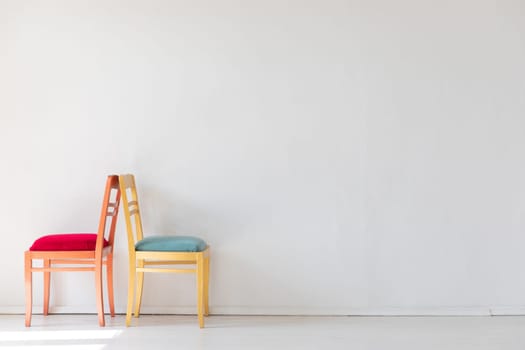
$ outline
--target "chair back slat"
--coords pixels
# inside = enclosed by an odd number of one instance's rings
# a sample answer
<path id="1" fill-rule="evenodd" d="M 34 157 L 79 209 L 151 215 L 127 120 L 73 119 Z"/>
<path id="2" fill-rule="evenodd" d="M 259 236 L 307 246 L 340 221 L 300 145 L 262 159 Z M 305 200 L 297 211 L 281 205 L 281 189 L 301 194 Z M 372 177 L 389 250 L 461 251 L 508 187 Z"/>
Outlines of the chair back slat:
<path id="1" fill-rule="evenodd" d="M 115 237 L 116 224 L 121 200 L 121 193 L 119 183 L 119 177 L 116 175 L 109 175 L 107 178 L 103 202 L 99 224 L 95 253 L 97 258 L 102 256 L 102 250 L 104 247 L 104 238 L 108 241 L 111 250 L 113 250 L 114 237 Z"/>
<path id="2" fill-rule="evenodd" d="M 135 243 L 143 239 L 143 233 L 137 191 L 134 176 L 131 174 L 119 175 L 120 190 L 122 197 L 124 211 L 126 224 L 126 228 L 128 239 L 128 247 L 130 252 L 134 251 Z"/>

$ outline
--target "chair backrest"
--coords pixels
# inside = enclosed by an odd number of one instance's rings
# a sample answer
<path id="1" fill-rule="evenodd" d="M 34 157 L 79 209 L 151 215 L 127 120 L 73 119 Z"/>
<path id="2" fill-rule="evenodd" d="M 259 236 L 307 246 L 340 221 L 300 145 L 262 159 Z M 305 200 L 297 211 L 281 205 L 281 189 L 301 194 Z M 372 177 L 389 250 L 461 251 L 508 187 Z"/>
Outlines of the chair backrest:
<path id="1" fill-rule="evenodd" d="M 97 256 L 101 256 L 104 245 L 104 239 L 108 242 L 108 246 L 111 251 L 113 251 L 113 247 L 115 232 L 121 197 L 121 192 L 119 184 L 119 177 L 116 175 L 109 175 L 107 178 L 103 202 L 99 224 L 96 245 L 95 251 Z"/>
<path id="2" fill-rule="evenodd" d="M 135 243 L 143 239 L 143 232 L 138 198 L 134 176 L 131 174 L 119 175 L 120 188 L 122 197 L 128 240 L 128 247 L 130 252 L 135 251 Z"/>

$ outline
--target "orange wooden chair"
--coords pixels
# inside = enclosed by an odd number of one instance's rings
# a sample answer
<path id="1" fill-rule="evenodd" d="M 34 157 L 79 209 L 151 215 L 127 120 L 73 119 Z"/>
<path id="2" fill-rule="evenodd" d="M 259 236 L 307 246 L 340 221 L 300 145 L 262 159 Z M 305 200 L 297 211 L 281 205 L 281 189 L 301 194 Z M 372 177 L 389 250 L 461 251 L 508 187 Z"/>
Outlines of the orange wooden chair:
<path id="1" fill-rule="evenodd" d="M 126 326 L 130 326 L 134 295 L 135 295 L 135 317 L 139 317 L 145 272 L 168 273 L 191 273 L 196 274 L 197 286 L 197 311 L 200 328 L 204 328 L 204 316 L 208 316 L 208 297 L 210 253 L 209 246 L 199 237 L 171 235 L 163 236 L 157 235 L 144 237 L 137 193 L 134 176 L 128 174 L 120 176 L 119 180 L 120 184 L 128 238 L 129 264 L 128 296 L 126 318 Z M 186 268 L 173 268 L 178 265 L 186 265 Z"/>
<path id="2" fill-rule="evenodd" d="M 51 272 L 60 271 L 95 271 L 96 300 L 100 327 L 105 325 L 102 282 L 102 266 L 106 265 L 108 296 L 111 316 L 115 316 L 114 307 L 113 278 L 113 247 L 115 231 L 120 201 L 120 190 L 118 176 L 110 175 L 107 179 L 101 214 L 97 233 L 74 233 L 46 235 L 36 240 L 25 254 L 25 283 L 26 303 L 25 324 L 28 328 L 31 324 L 32 308 L 32 272 L 44 272 L 44 293 L 43 314 L 48 316 L 50 289 L 50 278 Z M 33 260 L 39 260 L 43 261 L 43 267 L 33 267 Z"/>

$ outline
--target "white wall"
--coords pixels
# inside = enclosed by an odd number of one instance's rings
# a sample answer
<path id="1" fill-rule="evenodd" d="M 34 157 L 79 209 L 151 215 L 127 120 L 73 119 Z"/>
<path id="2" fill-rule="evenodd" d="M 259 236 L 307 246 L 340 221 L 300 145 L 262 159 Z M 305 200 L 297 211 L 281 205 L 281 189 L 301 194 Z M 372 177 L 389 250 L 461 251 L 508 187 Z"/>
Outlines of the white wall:
<path id="1" fill-rule="evenodd" d="M 523 312 L 525 301 L 525 10 L 520 0 L 452 1 L 381 0 L 237 1 L 190 0 L 168 1 L 34 1 L 0 0 L 0 194 L 0 221 L 4 246 L 3 257 L 10 267 L 1 271 L 0 312 L 23 312 L 23 252 L 37 236 L 50 232 L 95 230 L 105 177 L 109 173 L 135 172 L 143 207 L 145 231 L 201 235 L 213 246 L 211 298 L 212 313 L 317 313 L 321 314 L 506 313 Z M 193 276 L 147 276 L 144 309 L 151 312 L 192 312 L 195 302 Z M 55 275 L 51 301 L 55 311 L 94 311 L 94 292 L 90 275 Z M 116 301 L 121 312 L 126 299 L 127 261 L 122 221 L 117 242 Z M 35 284 L 35 303 L 40 305 L 41 285 Z"/>

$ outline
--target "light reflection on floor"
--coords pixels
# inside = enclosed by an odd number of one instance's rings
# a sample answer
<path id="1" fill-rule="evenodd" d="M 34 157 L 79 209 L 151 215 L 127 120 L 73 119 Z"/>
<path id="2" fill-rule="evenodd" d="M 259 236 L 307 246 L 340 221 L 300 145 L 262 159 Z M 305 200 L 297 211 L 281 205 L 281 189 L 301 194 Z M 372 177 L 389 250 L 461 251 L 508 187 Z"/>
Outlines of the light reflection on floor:
<path id="1" fill-rule="evenodd" d="M 99 350 L 103 349 L 107 344 L 89 344 L 73 345 L 74 344 L 59 345 L 55 344 L 51 345 L 44 345 L 36 344 L 34 345 L 18 345 L 6 346 L 0 345 L 0 349 L 5 350 L 51 350 L 56 349 L 85 350 Z"/>
<path id="2" fill-rule="evenodd" d="M 0 331 L 0 340 L 4 342 L 7 341 L 21 341 L 28 340 L 26 341 L 60 340 L 80 340 L 84 339 L 88 340 L 99 339 L 109 339 L 113 338 L 121 333 L 121 330 L 75 330 L 53 331 L 37 330 L 39 331 L 27 332 L 4 332 Z"/>
<path id="3" fill-rule="evenodd" d="M 44 350 L 59 349 L 82 350 L 102 350 L 107 344 L 107 340 L 115 338 L 122 333 L 122 330 L 103 329 L 97 330 L 45 330 L 28 328 L 23 331 L 0 331 L 0 349 L 4 350 L 8 349 L 17 350 Z"/>

